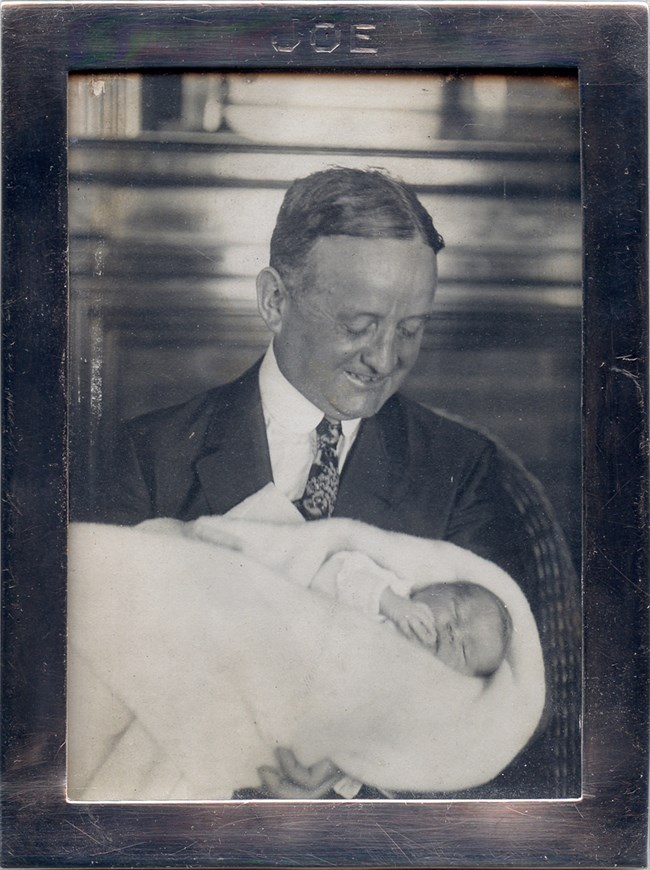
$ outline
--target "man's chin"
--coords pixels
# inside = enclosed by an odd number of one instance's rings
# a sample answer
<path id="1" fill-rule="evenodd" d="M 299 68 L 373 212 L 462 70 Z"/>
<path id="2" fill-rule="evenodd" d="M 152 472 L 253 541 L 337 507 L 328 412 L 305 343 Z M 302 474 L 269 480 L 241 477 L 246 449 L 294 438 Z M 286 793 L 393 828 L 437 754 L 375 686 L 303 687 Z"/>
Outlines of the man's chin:
<path id="1" fill-rule="evenodd" d="M 336 402 L 331 403 L 332 409 L 336 411 L 337 418 L 342 420 L 349 419 L 368 418 L 374 416 L 381 408 L 390 395 L 367 395 L 362 397 L 356 396 L 347 396 Z"/>

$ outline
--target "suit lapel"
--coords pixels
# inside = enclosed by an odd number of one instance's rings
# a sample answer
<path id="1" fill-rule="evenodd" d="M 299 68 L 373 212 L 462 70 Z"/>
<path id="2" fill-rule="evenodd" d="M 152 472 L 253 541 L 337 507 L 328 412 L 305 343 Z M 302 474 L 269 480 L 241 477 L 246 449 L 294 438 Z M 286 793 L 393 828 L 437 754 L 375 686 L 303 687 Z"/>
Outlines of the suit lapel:
<path id="1" fill-rule="evenodd" d="M 408 439 L 405 418 L 398 399 L 393 396 L 375 416 L 363 421 L 351 452 L 343 469 L 334 515 L 351 517 L 378 525 L 394 525 L 391 519 L 411 488 L 408 458 Z"/>
<path id="2" fill-rule="evenodd" d="M 272 480 L 272 473 L 260 396 L 258 379 L 259 363 L 225 390 L 219 406 L 215 411 L 206 434 L 204 452 L 196 465 L 197 474 L 205 496 L 213 513 L 223 514 Z"/>
<path id="3" fill-rule="evenodd" d="M 223 514 L 270 482 L 273 478 L 259 389 L 259 363 L 224 390 L 206 433 L 203 452 L 196 464 L 197 477 L 211 511 L 215 514 Z M 375 416 L 363 421 L 342 473 L 334 516 L 345 516 L 388 527 L 395 524 L 391 519 L 411 488 L 406 418 L 397 397 L 392 397 Z"/>

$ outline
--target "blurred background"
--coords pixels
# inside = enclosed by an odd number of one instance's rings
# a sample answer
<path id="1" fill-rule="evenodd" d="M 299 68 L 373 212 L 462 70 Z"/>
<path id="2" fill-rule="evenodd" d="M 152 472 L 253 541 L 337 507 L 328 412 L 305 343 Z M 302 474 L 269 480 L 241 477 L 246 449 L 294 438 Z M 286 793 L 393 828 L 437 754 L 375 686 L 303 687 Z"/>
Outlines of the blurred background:
<path id="1" fill-rule="evenodd" d="M 441 74 L 379 73 L 161 73 L 71 76 L 69 84 L 70 383 L 71 506 L 76 515 L 95 497 L 102 470 L 115 464 L 116 432 L 121 420 L 183 400 L 237 376 L 262 354 L 270 338 L 255 309 L 255 275 L 268 261 L 269 240 L 284 192 L 292 179 L 329 166 L 382 167 L 413 185 L 447 243 L 439 258 L 440 282 L 435 313 L 405 392 L 427 405 L 444 409 L 487 430 L 516 452 L 544 485 L 580 565 L 581 414 L 581 226 L 578 91 L 577 77 L 561 74 L 487 74 L 462 71 Z"/>

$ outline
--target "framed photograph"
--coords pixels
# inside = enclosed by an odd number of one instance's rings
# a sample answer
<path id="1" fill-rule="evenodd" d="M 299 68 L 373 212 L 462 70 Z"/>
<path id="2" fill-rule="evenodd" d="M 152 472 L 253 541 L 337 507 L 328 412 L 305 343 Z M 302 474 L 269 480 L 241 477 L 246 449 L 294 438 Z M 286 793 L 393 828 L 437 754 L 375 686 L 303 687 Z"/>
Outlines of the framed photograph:
<path id="1" fill-rule="evenodd" d="M 643 3 L 308 3 L 30 2 L 3 2 L 3 413 L 2 866 L 11 867 L 351 866 L 641 868 L 648 864 L 647 299 L 647 5 Z"/>

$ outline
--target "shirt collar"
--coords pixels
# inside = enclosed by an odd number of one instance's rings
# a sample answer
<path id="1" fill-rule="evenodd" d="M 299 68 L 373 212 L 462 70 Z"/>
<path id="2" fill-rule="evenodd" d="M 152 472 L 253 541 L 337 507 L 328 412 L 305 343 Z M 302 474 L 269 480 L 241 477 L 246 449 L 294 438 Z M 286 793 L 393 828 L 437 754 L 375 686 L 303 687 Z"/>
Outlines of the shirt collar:
<path id="1" fill-rule="evenodd" d="M 314 405 L 289 382 L 279 369 L 273 347 L 271 342 L 262 361 L 259 372 L 259 385 L 264 415 L 268 425 L 269 418 L 284 428 L 296 434 L 304 434 L 312 432 L 324 417 L 323 411 Z M 361 421 L 359 417 L 355 419 L 341 421 L 344 437 L 349 438 L 355 434 Z"/>

